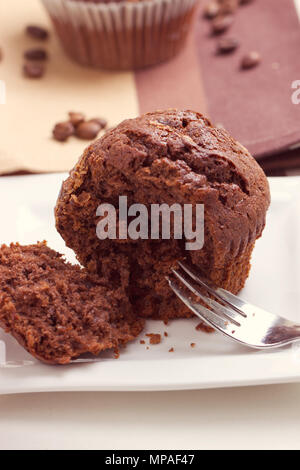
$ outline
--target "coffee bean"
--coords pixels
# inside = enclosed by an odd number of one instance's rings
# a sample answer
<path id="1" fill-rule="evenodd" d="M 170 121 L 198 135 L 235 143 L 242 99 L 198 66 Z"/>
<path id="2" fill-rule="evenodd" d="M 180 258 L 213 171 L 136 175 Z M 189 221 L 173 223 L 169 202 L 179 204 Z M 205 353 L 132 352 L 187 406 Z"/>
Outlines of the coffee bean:
<path id="1" fill-rule="evenodd" d="M 225 32 L 225 31 L 229 29 L 233 22 L 233 16 L 231 15 L 221 15 L 212 20 L 212 30 L 213 34 L 221 34 Z"/>
<path id="2" fill-rule="evenodd" d="M 92 140 L 96 138 L 99 133 L 101 129 L 100 125 L 94 121 L 86 121 L 88 122 L 83 122 L 78 125 L 75 130 L 75 133 L 78 138 L 86 140 Z"/>
<path id="3" fill-rule="evenodd" d="M 220 10 L 220 6 L 218 2 L 215 0 L 211 0 L 205 5 L 204 10 L 204 16 L 209 19 L 211 19 L 215 17 L 219 14 Z"/>
<path id="4" fill-rule="evenodd" d="M 256 67 L 261 61 L 261 57 L 259 53 L 254 51 L 251 52 L 244 56 L 241 62 L 241 68 L 244 69 L 248 69 Z"/>
<path id="5" fill-rule="evenodd" d="M 219 52 L 221 54 L 225 54 L 230 53 L 236 50 L 239 45 L 239 43 L 237 39 L 232 37 L 224 37 L 220 39 L 217 44 L 217 52 Z"/>
<path id="6" fill-rule="evenodd" d="M 104 129 L 106 128 L 108 123 L 106 122 L 108 121 L 103 118 L 94 118 L 90 120 L 89 121 L 89 122 L 93 122 L 97 123 L 100 127 L 100 129 Z"/>
<path id="7" fill-rule="evenodd" d="M 24 52 L 24 57 L 29 60 L 36 61 L 44 61 L 48 59 L 48 55 L 46 50 L 42 49 L 29 49 Z"/>
<path id="8" fill-rule="evenodd" d="M 74 135 L 74 127 L 72 123 L 68 121 L 67 122 L 63 122 L 56 124 L 53 130 L 53 137 L 58 141 L 63 142 L 67 140 L 70 136 Z"/>
<path id="9" fill-rule="evenodd" d="M 42 64 L 38 63 L 28 62 L 24 64 L 23 69 L 24 75 L 29 78 L 36 79 L 43 77 L 45 73 L 45 68 Z"/>
<path id="10" fill-rule="evenodd" d="M 26 33 L 30 36 L 35 39 L 41 40 L 45 40 L 48 39 L 49 35 L 48 31 L 44 28 L 39 26 L 33 25 L 29 25 L 26 29 Z"/>
<path id="11" fill-rule="evenodd" d="M 70 112 L 68 113 L 69 115 L 70 121 L 75 127 L 77 126 L 85 120 L 85 118 L 84 114 L 77 112 Z"/>

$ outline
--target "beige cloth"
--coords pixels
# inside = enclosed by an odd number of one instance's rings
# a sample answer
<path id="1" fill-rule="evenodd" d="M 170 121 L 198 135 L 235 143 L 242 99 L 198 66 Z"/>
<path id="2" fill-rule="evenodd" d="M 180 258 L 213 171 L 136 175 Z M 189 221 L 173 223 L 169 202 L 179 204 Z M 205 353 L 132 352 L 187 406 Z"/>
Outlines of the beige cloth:
<path id="1" fill-rule="evenodd" d="M 66 171 L 72 167 L 88 143 L 74 138 L 63 144 L 53 140 L 51 134 L 54 124 L 66 119 L 69 111 L 83 111 L 87 117 L 106 117 L 110 126 L 114 126 L 124 119 L 138 115 L 138 103 L 133 73 L 110 73 L 84 68 L 70 61 L 62 52 L 40 0 L 1 0 L 0 5 L 0 45 L 4 53 L 4 58 L 0 65 L 0 79 L 6 83 L 6 104 L 0 104 L 0 174 L 23 170 L 37 172 Z M 23 54 L 26 49 L 39 46 L 47 48 L 50 58 L 47 64 L 47 73 L 42 79 L 36 80 L 25 78 L 22 73 Z M 25 27 L 30 24 L 44 25 L 51 28 L 51 39 L 46 42 L 37 41 L 26 36 Z"/>

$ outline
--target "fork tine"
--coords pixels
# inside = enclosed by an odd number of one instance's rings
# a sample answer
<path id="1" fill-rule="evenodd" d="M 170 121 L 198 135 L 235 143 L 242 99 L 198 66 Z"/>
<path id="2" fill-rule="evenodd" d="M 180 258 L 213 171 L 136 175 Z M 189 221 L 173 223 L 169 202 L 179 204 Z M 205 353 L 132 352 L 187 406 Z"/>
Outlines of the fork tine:
<path id="1" fill-rule="evenodd" d="M 195 315 L 196 315 L 202 320 L 207 323 L 214 328 L 226 334 L 229 330 L 229 322 L 225 320 L 219 316 L 213 313 L 213 312 L 202 305 L 193 301 L 186 293 L 185 294 L 181 282 L 178 286 L 169 276 L 166 277 L 170 287 L 173 291 L 183 302 L 187 307 L 193 311 Z"/>
<path id="2" fill-rule="evenodd" d="M 221 288 L 212 289 L 212 288 L 195 274 L 191 269 L 182 262 L 178 262 L 179 266 L 197 282 L 216 298 L 217 298 L 226 305 L 237 312 L 240 315 L 245 318 L 247 318 L 247 314 L 241 309 L 244 305 L 246 303 L 233 294 Z"/>
<path id="3" fill-rule="evenodd" d="M 181 282 L 183 282 L 185 286 L 199 298 L 203 301 L 210 307 L 214 310 L 214 313 L 226 318 L 224 319 L 233 322 L 237 326 L 241 326 L 241 325 L 236 318 L 237 317 L 241 318 L 233 310 L 229 310 L 228 308 L 205 295 L 201 293 L 201 291 L 193 284 L 194 280 L 189 278 L 188 281 L 184 276 L 186 273 L 183 275 L 176 269 L 172 269 L 172 271 Z"/>
<path id="4" fill-rule="evenodd" d="M 199 295 L 207 304 L 210 307 L 217 313 L 224 316 L 229 319 L 237 326 L 241 326 L 241 324 L 238 320 L 237 317 L 241 317 L 232 309 L 230 311 L 230 309 L 222 305 L 216 301 L 215 300 L 203 295 Z"/>

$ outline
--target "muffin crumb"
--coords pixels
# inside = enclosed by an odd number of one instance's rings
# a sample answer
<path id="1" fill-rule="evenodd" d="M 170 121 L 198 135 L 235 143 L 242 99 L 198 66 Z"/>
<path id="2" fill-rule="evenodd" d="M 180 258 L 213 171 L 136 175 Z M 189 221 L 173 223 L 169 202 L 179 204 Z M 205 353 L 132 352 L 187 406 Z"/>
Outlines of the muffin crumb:
<path id="1" fill-rule="evenodd" d="M 205 323 L 204 322 L 200 322 L 195 328 L 197 331 L 201 331 L 207 333 L 211 333 L 215 331 L 214 328 L 213 328 Z"/>
<path id="2" fill-rule="evenodd" d="M 150 338 L 149 343 L 153 345 L 158 344 L 161 342 L 161 336 L 160 334 L 156 334 L 150 333 L 152 334 L 146 334 L 146 336 Z"/>

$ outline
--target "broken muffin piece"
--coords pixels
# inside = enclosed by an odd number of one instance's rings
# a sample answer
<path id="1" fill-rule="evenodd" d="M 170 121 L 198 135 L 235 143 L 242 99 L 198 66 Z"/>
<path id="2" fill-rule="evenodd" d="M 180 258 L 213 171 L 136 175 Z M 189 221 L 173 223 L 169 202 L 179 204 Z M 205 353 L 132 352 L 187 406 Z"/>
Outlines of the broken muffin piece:
<path id="1" fill-rule="evenodd" d="M 18 244 L 4 245 L 0 248 L 0 327 L 10 334 L 31 354 L 43 362 L 54 364 L 65 364 L 85 353 L 96 355 L 106 349 L 115 349 L 134 339 L 143 329 L 144 321 L 133 315 L 131 306 L 122 286 L 105 282 L 97 276 L 93 276 L 79 266 L 67 263 L 59 253 L 47 247 L 45 242 L 23 247 Z"/>

